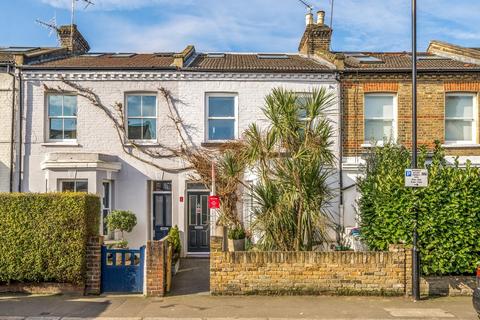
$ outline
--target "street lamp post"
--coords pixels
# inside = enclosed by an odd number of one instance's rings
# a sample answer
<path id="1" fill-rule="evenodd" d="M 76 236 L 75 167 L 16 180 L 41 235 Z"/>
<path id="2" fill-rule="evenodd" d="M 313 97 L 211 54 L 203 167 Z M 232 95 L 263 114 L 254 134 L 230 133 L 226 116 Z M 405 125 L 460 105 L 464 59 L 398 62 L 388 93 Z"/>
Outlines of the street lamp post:
<path id="1" fill-rule="evenodd" d="M 412 168 L 417 170 L 417 28 L 417 15 L 416 0 L 412 0 Z M 415 211 L 415 216 L 413 236 L 412 261 L 412 293 L 414 301 L 420 300 L 420 263 L 418 245 L 418 233 L 417 229 L 418 219 L 418 210 L 415 203 L 414 209 Z"/>

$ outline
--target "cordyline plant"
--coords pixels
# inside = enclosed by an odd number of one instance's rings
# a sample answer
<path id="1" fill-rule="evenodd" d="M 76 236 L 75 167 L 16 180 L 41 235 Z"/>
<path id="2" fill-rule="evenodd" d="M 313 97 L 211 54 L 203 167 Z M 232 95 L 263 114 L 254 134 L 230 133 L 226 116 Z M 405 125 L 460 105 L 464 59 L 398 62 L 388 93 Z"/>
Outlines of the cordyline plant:
<path id="1" fill-rule="evenodd" d="M 244 166 L 242 162 L 244 158 L 238 155 L 244 150 L 242 142 L 234 142 L 224 143 L 215 150 L 205 148 L 194 145 L 189 137 L 188 130 L 180 116 L 176 106 L 179 101 L 171 95 L 170 91 L 162 87 L 158 89 L 159 96 L 163 97 L 168 108 L 168 115 L 174 126 L 178 137 L 175 141 L 180 141 L 176 147 L 157 142 L 155 146 L 147 148 L 129 139 L 127 135 L 124 107 L 122 103 L 117 102 L 112 106 L 105 105 L 99 95 L 90 88 L 82 86 L 77 82 L 62 79 L 63 87 L 52 88 L 44 85 L 45 91 L 62 93 L 67 92 L 73 92 L 89 101 L 91 105 L 102 111 L 113 124 L 123 151 L 126 155 L 162 171 L 172 173 L 178 173 L 188 171 L 194 172 L 190 178 L 208 186 L 212 184 L 211 174 L 212 162 L 215 166 L 216 178 L 216 190 L 221 199 L 220 216 L 217 223 L 226 226 L 241 225 L 237 214 L 238 193 Z M 183 163 L 179 166 L 169 166 L 161 165 L 159 160 L 170 160 L 176 163 Z M 178 159 L 183 161 L 174 161 Z"/>
<path id="2" fill-rule="evenodd" d="M 294 92 L 276 88 L 266 97 L 263 111 L 269 122 L 268 128 L 262 131 L 256 124 L 252 124 L 245 133 L 245 156 L 260 178 L 252 191 L 255 201 L 253 230 L 260 238 L 258 245 L 265 250 L 297 251 L 311 250 L 317 245 L 324 243 L 327 238 L 327 233 L 332 224 L 331 214 L 327 207 L 333 195 L 327 183 L 335 163 L 335 157 L 332 151 L 332 126 L 326 116 L 326 110 L 334 104 L 334 96 L 325 89 L 314 89 L 311 93 L 300 96 Z"/>

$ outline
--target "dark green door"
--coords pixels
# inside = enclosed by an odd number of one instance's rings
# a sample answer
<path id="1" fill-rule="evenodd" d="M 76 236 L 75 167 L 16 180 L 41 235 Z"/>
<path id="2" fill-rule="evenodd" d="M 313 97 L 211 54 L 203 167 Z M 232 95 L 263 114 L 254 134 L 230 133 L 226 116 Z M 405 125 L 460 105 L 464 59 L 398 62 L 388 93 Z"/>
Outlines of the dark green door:
<path id="1" fill-rule="evenodd" d="M 210 230 L 209 223 L 208 192 L 200 192 L 197 191 L 193 192 L 187 192 L 188 227 L 188 252 L 209 252 Z"/>

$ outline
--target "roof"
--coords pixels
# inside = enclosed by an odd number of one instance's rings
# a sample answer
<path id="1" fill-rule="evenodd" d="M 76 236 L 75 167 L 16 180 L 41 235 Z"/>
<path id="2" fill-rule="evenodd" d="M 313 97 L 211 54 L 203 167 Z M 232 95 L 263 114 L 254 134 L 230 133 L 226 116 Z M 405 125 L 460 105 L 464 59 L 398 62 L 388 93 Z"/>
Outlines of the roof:
<path id="1" fill-rule="evenodd" d="M 327 71 L 331 69 L 328 65 L 321 63 L 298 54 L 287 54 L 281 53 L 267 54 L 245 53 L 197 53 L 189 59 L 182 70 L 189 71 L 214 71 L 237 72 L 306 72 Z M 125 53 L 121 54 L 103 53 L 89 53 L 87 54 L 71 57 L 35 64 L 34 68 L 42 69 L 46 68 L 65 69 L 85 68 L 98 70 L 105 69 L 175 69 L 174 61 L 175 57 L 174 53 L 129 54 Z"/>
<path id="2" fill-rule="evenodd" d="M 306 72 L 323 71 L 332 69 L 327 65 L 297 54 L 251 54 L 228 53 L 215 55 L 210 54 L 199 54 L 196 58 L 186 69 L 205 71 L 235 71 L 239 72 L 244 71 L 254 71 Z"/>
<path id="3" fill-rule="evenodd" d="M 394 71 L 411 70 L 412 66 L 412 57 L 410 52 L 392 52 L 388 53 L 376 52 L 357 52 L 353 53 L 349 52 L 345 52 L 345 71 L 359 70 L 372 71 Z M 468 63 L 450 58 L 424 52 L 418 52 L 417 65 L 418 70 L 447 70 L 480 70 L 480 65 L 478 64 Z M 361 62 L 362 58 L 361 55 L 367 58 L 368 61 Z"/>
<path id="4" fill-rule="evenodd" d="M 8 64 L 15 63 L 15 56 L 23 56 L 23 64 L 36 63 L 34 62 L 44 61 L 50 58 L 55 58 L 62 57 L 66 55 L 66 49 L 57 47 L 0 47 L 0 64 Z"/>
<path id="5" fill-rule="evenodd" d="M 163 54 L 127 54 L 99 53 L 89 53 L 87 54 L 81 55 L 35 64 L 35 66 L 49 68 L 81 68 L 104 69 L 113 69 L 117 68 L 126 69 L 133 69 L 137 68 L 144 69 L 165 69 L 172 68 L 171 66 L 174 60 L 173 53 Z"/>

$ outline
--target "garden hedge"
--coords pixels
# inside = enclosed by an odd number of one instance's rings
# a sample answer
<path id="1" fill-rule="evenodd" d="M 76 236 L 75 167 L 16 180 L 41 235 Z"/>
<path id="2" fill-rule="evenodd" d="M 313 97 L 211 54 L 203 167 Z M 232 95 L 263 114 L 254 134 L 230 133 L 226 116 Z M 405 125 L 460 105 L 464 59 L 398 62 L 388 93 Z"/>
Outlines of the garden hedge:
<path id="1" fill-rule="evenodd" d="M 86 246 L 88 237 L 99 234 L 99 225 L 100 201 L 97 196 L 83 193 L 47 193 L 43 194 L 23 193 L 0 193 L 0 283 L 21 282 L 62 282 L 76 284 L 82 284 L 85 279 L 86 257 Z"/>
<path id="2" fill-rule="evenodd" d="M 419 167 L 429 169 L 429 186 L 425 188 L 404 188 L 404 170 L 410 167 L 410 153 L 405 147 L 388 144 L 382 148 L 375 148 L 368 157 L 363 178 L 359 179 L 358 187 L 361 194 L 359 205 L 362 235 L 371 250 L 387 250 L 389 244 L 403 242 L 411 245 L 415 208 L 419 214 L 418 229 L 422 271 L 426 275 L 472 274 L 480 262 L 480 168 L 471 166 L 468 162 L 464 168 L 457 163 L 448 165 L 438 141 L 431 162 L 426 166 L 426 153 L 424 148 L 419 158 Z"/>

